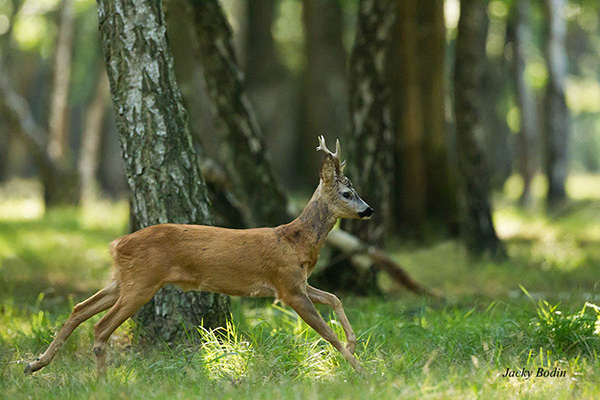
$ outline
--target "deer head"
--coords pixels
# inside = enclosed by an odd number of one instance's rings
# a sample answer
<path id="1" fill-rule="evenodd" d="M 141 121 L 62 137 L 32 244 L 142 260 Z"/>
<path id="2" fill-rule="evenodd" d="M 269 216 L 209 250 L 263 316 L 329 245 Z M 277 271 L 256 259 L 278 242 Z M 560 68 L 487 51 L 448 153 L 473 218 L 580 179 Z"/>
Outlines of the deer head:
<path id="1" fill-rule="evenodd" d="M 321 194 L 326 200 L 331 211 L 339 218 L 369 219 L 373 213 L 373 209 L 366 203 L 361 198 L 353 187 L 351 182 L 343 173 L 346 161 L 340 162 L 340 144 L 338 139 L 336 142 L 336 149 L 335 153 L 331 152 L 327 147 L 323 136 L 319 136 L 319 146 L 317 146 L 317 151 L 322 151 L 326 154 L 321 165 L 320 174 L 320 182 Z"/>

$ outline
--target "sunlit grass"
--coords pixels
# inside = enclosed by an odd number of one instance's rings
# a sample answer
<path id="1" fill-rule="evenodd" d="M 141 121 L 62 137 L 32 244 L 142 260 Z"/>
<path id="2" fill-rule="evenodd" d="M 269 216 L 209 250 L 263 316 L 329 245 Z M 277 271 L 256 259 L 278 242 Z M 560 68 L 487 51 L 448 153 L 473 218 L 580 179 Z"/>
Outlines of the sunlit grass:
<path id="1" fill-rule="evenodd" d="M 120 328 L 112 337 L 106 381 L 96 381 L 92 348 L 95 317 L 76 330 L 52 364 L 29 378 L 22 376 L 23 363 L 43 351 L 69 315 L 73 305 L 96 291 L 109 276 L 111 265 L 106 243 L 127 231 L 127 202 L 90 201 L 80 210 L 23 211 L 27 208 L 42 210 L 37 192 L 0 188 L 0 391 L 5 398 L 229 398 L 233 399 L 330 398 L 574 398 L 600 398 L 600 340 L 597 307 L 600 303 L 598 268 L 600 264 L 600 207 L 594 199 L 600 198 L 597 177 L 578 176 L 569 181 L 569 193 L 574 200 L 557 212 L 545 213 L 541 196 L 532 211 L 517 207 L 518 187 L 509 180 L 506 194 L 495 201 L 495 223 L 511 257 L 505 261 L 473 260 L 458 241 L 450 240 L 423 247 L 400 243 L 389 249 L 415 279 L 446 292 L 446 301 L 426 299 L 407 294 L 381 276 L 390 294 L 382 298 L 341 297 L 359 340 L 357 355 L 368 372 L 365 378 L 358 377 L 337 351 L 297 317 L 289 307 L 268 300 L 233 299 L 233 323 L 214 332 L 201 329 L 202 345 L 154 346 L 144 348 L 134 342 L 131 324 Z M 507 369 L 558 369 L 567 371 L 567 378 L 505 378 L 501 376 Z M 345 341 L 344 331 L 329 308 L 319 305 L 319 310 L 340 338 Z"/>

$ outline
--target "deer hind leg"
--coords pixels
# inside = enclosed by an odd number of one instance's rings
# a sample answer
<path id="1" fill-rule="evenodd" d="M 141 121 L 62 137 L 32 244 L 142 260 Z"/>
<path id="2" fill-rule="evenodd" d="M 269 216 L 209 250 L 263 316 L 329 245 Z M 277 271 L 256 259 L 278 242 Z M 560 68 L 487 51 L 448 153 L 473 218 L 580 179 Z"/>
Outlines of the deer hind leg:
<path id="1" fill-rule="evenodd" d="M 347 341 L 346 347 L 351 354 L 355 353 L 357 343 L 356 336 L 346 316 L 341 302 L 338 297 L 331 293 L 320 290 L 311 286 L 307 286 L 307 293 L 310 299 L 314 303 L 318 303 L 327 305 L 333 309 L 343 328 L 348 342 Z"/>
<path id="2" fill-rule="evenodd" d="M 359 374 L 364 372 L 364 371 L 359 362 L 344 345 L 339 339 L 334 332 L 326 323 L 318 313 L 314 306 L 314 305 L 306 294 L 296 294 L 283 299 L 287 304 L 293 308 L 302 319 L 326 340 L 334 346 Z"/>
<path id="3" fill-rule="evenodd" d="M 113 332 L 140 308 L 152 298 L 159 288 L 159 286 L 154 288 L 131 288 L 120 296 L 115 305 L 106 314 L 95 326 L 95 338 L 93 350 L 96 357 L 97 376 L 104 375 L 106 367 L 106 346 L 109 338 Z"/>
<path id="4" fill-rule="evenodd" d="M 115 304 L 119 296 L 119 288 L 117 282 L 113 281 L 108 286 L 101 290 L 91 297 L 75 306 L 70 316 L 65 323 L 46 351 L 35 361 L 27 365 L 24 371 L 25 374 L 30 374 L 40 369 L 49 364 L 60 349 L 66 340 L 77 327 L 83 322 L 95 315 L 109 308 Z"/>

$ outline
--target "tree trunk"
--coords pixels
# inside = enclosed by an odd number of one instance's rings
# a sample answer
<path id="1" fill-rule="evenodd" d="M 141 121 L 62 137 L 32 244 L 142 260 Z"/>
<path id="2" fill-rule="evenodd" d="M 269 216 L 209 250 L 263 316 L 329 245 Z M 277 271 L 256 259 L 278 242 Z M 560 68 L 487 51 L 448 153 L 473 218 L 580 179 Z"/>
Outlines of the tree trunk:
<path id="1" fill-rule="evenodd" d="M 398 232 L 408 232 L 413 235 L 420 236 L 425 222 L 426 214 L 426 190 L 427 186 L 424 156 L 423 118 L 422 111 L 418 38 L 419 40 L 417 20 L 418 14 L 417 0 L 397 0 L 398 19 L 396 25 L 396 37 L 393 55 L 394 72 L 391 77 L 394 85 L 393 91 L 398 95 L 393 97 L 393 117 L 396 131 L 395 140 L 395 168 L 396 180 L 393 184 L 397 191 L 394 197 L 399 200 L 395 202 L 396 208 L 395 217 L 403 223 L 396 227 Z"/>
<path id="2" fill-rule="evenodd" d="M 132 3 L 125 0 L 99 0 L 99 22 L 103 48 L 120 137 L 128 180 L 132 193 L 132 213 L 139 228 L 167 222 L 180 223 L 211 224 L 212 220 L 204 182 L 188 128 L 187 116 L 174 75 L 173 62 L 167 38 L 161 1 L 143 0 Z M 229 297 L 218 294 L 182 291 L 173 287 L 165 287 L 158 292 L 153 299 L 136 314 L 135 319 L 154 336 L 169 342 L 186 337 L 186 332 L 194 332 L 193 327 L 200 324 L 209 327 L 223 326 L 230 313 Z"/>
<path id="3" fill-rule="evenodd" d="M 455 111 L 459 171 L 462 185 L 463 209 L 462 224 L 463 232 L 468 248 L 476 254 L 487 253 L 496 256 L 504 255 L 503 245 L 497 236 L 492 219 L 489 197 L 488 174 L 481 150 L 475 138 L 482 129 L 480 118 L 480 102 L 479 90 L 483 73 L 485 54 L 485 40 L 484 21 L 486 10 L 486 3 L 479 0 L 462 0 L 460 6 L 460 15 L 456 45 L 456 55 L 454 75 Z"/>
<path id="4" fill-rule="evenodd" d="M 70 80 L 75 17 L 74 16 L 74 0 L 62 0 L 60 24 L 58 40 L 56 46 L 55 58 L 53 74 L 53 87 L 51 97 L 51 102 L 49 116 L 49 128 L 48 153 L 54 162 L 59 162 L 66 166 L 72 162 L 69 146 L 68 105 L 68 99 L 70 84 Z"/>
<path id="5" fill-rule="evenodd" d="M 301 170 L 310 178 L 318 175 L 321 156 L 315 150 L 315 136 L 324 135 L 327 141 L 332 142 L 346 135 L 349 128 L 348 101 L 348 79 L 346 70 L 347 58 L 342 40 L 343 30 L 343 15 L 339 0 L 303 0 L 303 15 L 306 63 L 304 71 L 303 100 L 304 121 L 302 136 L 302 159 Z"/>
<path id="6" fill-rule="evenodd" d="M 546 51 L 548 75 L 545 98 L 544 132 L 545 164 L 545 170 L 548 180 L 548 187 L 547 202 L 549 206 L 554 206 L 566 200 L 565 182 L 567 175 L 568 162 L 567 157 L 569 115 L 566 103 L 564 90 L 567 71 L 567 58 L 565 45 L 566 27 L 566 22 L 564 18 L 565 6 L 565 0 L 545 0 L 545 6 L 548 24 L 546 39 Z"/>
<path id="7" fill-rule="evenodd" d="M 246 77 L 249 82 L 260 82 L 266 80 L 280 78 L 283 72 L 282 67 L 278 60 L 272 33 L 272 24 L 274 20 L 276 12 L 276 0 L 252 0 L 247 3 L 247 14 L 248 20 L 245 49 L 246 57 Z M 197 3 L 202 1 L 193 0 Z"/>
<path id="8" fill-rule="evenodd" d="M 201 148 L 208 154 L 217 155 L 218 151 L 219 140 L 211 108 L 212 107 L 204 74 L 204 69 L 191 45 L 195 40 L 195 31 L 191 23 L 183 23 L 189 21 L 190 10 L 187 0 L 170 0 L 165 2 L 166 6 L 165 12 L 167 28 L 174 60 L 175 73 L 189 117 L 190 131 L 194 140 L 199 142 Z M 197 154 L 202 161 L 203 154 Z"/>
<path id="9" fill-rule="evenodd" d="M 279 58 L 272 32 L 277 12 L 277 5 L 282 2 L 273 0 L 254 0 L 246 2 L 247 20 L 245 36 L 245 73 L 246 93 L 254 106 L 258 124 L 264 129 L 267 145 L 271 153 L 279 155 L 273 160 L 274 170 L 281 182 L 291 188 L 306 184 L 307 175 L 300 173 L 300 169 L 294 167 L 306 157 L 312 157 L 313 150 L 309 156 L 303 149 L 299 139 L 301 110 L 298 106 L 300 93 L 299 83 Z M 308 184 L 312 186 L 313 181 L 309 179 Z"/>
<path id="10" fill-rule="evenodd" d="M 518 144 L 517 154 L 519 172 L 522 177 L 524 185 L 520 199 L 520 203 L 525 206 L 532 206 L 531 182 L 535 174 L 536 164 L 535 144 L 538 133 L 537 105 L 535 95 L 532 90 L 527 84 L 525 77 L 525 72 L 527 61 L 527 52 L 532 40 L 529 25 L 530 0 L 519 0 L 514 5 L 514 16 L 515 20 L 514 31 L 513 76 L 515 80 L 515 88 L 517 103 L 520 113 L 520 131 L 517 138 Z"/>
<path id="11" fill-rule="evenodd" d="M 81 190 L 83 199 L 89 200 L 95 198 L 97 194 L 96 176 L 99 164 L 99 157 L 101 140 L 103 132 L 103 125 L 109 92 L 109 84 L 103 67 L 98 74 L 94 95 L 87 112 L 84 129 L 82 137 L 81 150 L 78 163 L 78 168 L 81 179 Z"/>
<path id="12" fill-rule="evenodd" d="M 455 166 L 450 164 L 449 153 L 449 144 L 446 121 L 446 99 L 447 95 L 445 78 L 446 36 L 446 31 L 443 0 L 431 0 L 425 5 L 419 5 L 419 23 L 420 35 L 418 45 L 420 58 L 419 62 L 421 89 L 421 108 L 423 112 L 423 127 L 426 170 L 426 202 L 428 215 L 434 221 L 447 227 L 448 232 L 456 232 L 458 222 L 458 211 Z"/>
<path id="13" fill-rule="evenodd" d="M 479 93 L 481 105 L 481 114 L 482 132 L 475 138 L 481 143 L 483 155 L 486 159 L 489 170 L 490 187 L 502 189 L 505 181 L 512 174 L 512 158 L 509 140 L 511 132 L 506 120 L 508 107 L 502 105 L 507 103 L 506 98 L 510 95 L 509 91 L 512 87 L 511 77 L 512 72 L 505 53 L 511 38 L 507 34 L 502 55 L 492 59 L 485 53 L 483 72 Z M 481 39 L 485 41 L 480 45 L 485 46 L 491 31 L 488 13 L 486 12 L 483 17 L 482 24 L 485 36 Z M 510 30 L 509 25 L 506 30 Z"/>
<path id="14" fill-rule="evenodd" d="M 106 108 L 106 115 L 104 128 L 104 132 L 101 139 L 100 160 L 98 174 L 98 180 L 99 186 L 102 192 L 114 198 L 122 198 L 129 193 L 129 188 L 126 177 L 124 165 L 124 161 L 121 155 L 121 149 L 118 130 L 116 124 L 113 107 Z"/>
<path id="15" fill-rule="evenodd" d="M 229 175 L 233 180 L 232 191 L 245 200 L 244 213 L 252 226 L 273 226 L 289 222 L 289 214 L 287 210 L 287 200 L 272 172 L 262 132 L 256 120 L 250 103 L 245 94 L 239 68 L 234 54 L 231 29 L 217 0 L 189 0 L 194 18 L 194 25 L 199 47 L 199 56 L 204 66 L 207 85 L 215 115 L 222 123 L 218 130 L 226 142 L 224 149 L 227 153 L 225 166 Z"/>
<path id="16" fill-rule="evenodd" d="M 351 131 L 344 142 L 342 158 L 347 157 L 347 174 L 362 197 L 376 210 L 368 224 L 358 220 L 342 220 L 341 227 L 367 243 L 381 245 L 390 229 L 392 216 L 393 140 L 390 104 L 390 89 L 386 79 L 386 60 L 390 35 L 395 19 L 395 1 L 360 0 L 359 4 L 357 25 L 355 42 L 350 59 L 350 111 L 352 124 Z M 346 291 L 361 295 L 381 293 L 376 277 L 377 270 L 370 265 L 365 270 L 338 249 L 331 256 L 329 266 L 316 274 L 311 279 L 326 290 Z"/>
<path id="17" fill-rule="evenodd" d="M 350 109 L 352 124 L 351 131 L 344 144 L 344 153 L 341 157 L 347 157 L 347 175 L 351 178 L 359 193 L 376 210 L 370 222 L 348 220 L 343 222 L 343 228 L 370 243 L 381 245 L 391 226 L 392 215 L 393 139 L 390 105 L 390 88 L 386 81 L 385 63 L 392 27 L 395 20 L 394 4 L 392 0 L 379 1 L 371 0 L 361 0 L 359 4 L 357 28 L 355 42 L 350 61 Z"/>

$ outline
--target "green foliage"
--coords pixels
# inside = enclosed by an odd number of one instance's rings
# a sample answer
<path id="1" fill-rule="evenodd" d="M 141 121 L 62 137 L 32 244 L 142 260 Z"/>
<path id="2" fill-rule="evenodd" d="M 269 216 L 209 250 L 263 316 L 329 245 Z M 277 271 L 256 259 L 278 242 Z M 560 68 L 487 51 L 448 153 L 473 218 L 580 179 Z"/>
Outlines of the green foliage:
<path id="1" fill-rule="evenodd" d="M 540 300 L 538 304 L 537 314 L 530 324 L 533 327 L 532 334 L 536 342 L 539 346 L 548 347 L 556 351 L 568 353 L 583 353 L 593 357 L 600 348 L 600 309 L 597 305 L 590 303 L 585 303 L 582 309 L 578 312 L 572 314 L 559 309 L 560 302 L 552 306 L 547 300 Z"/>

